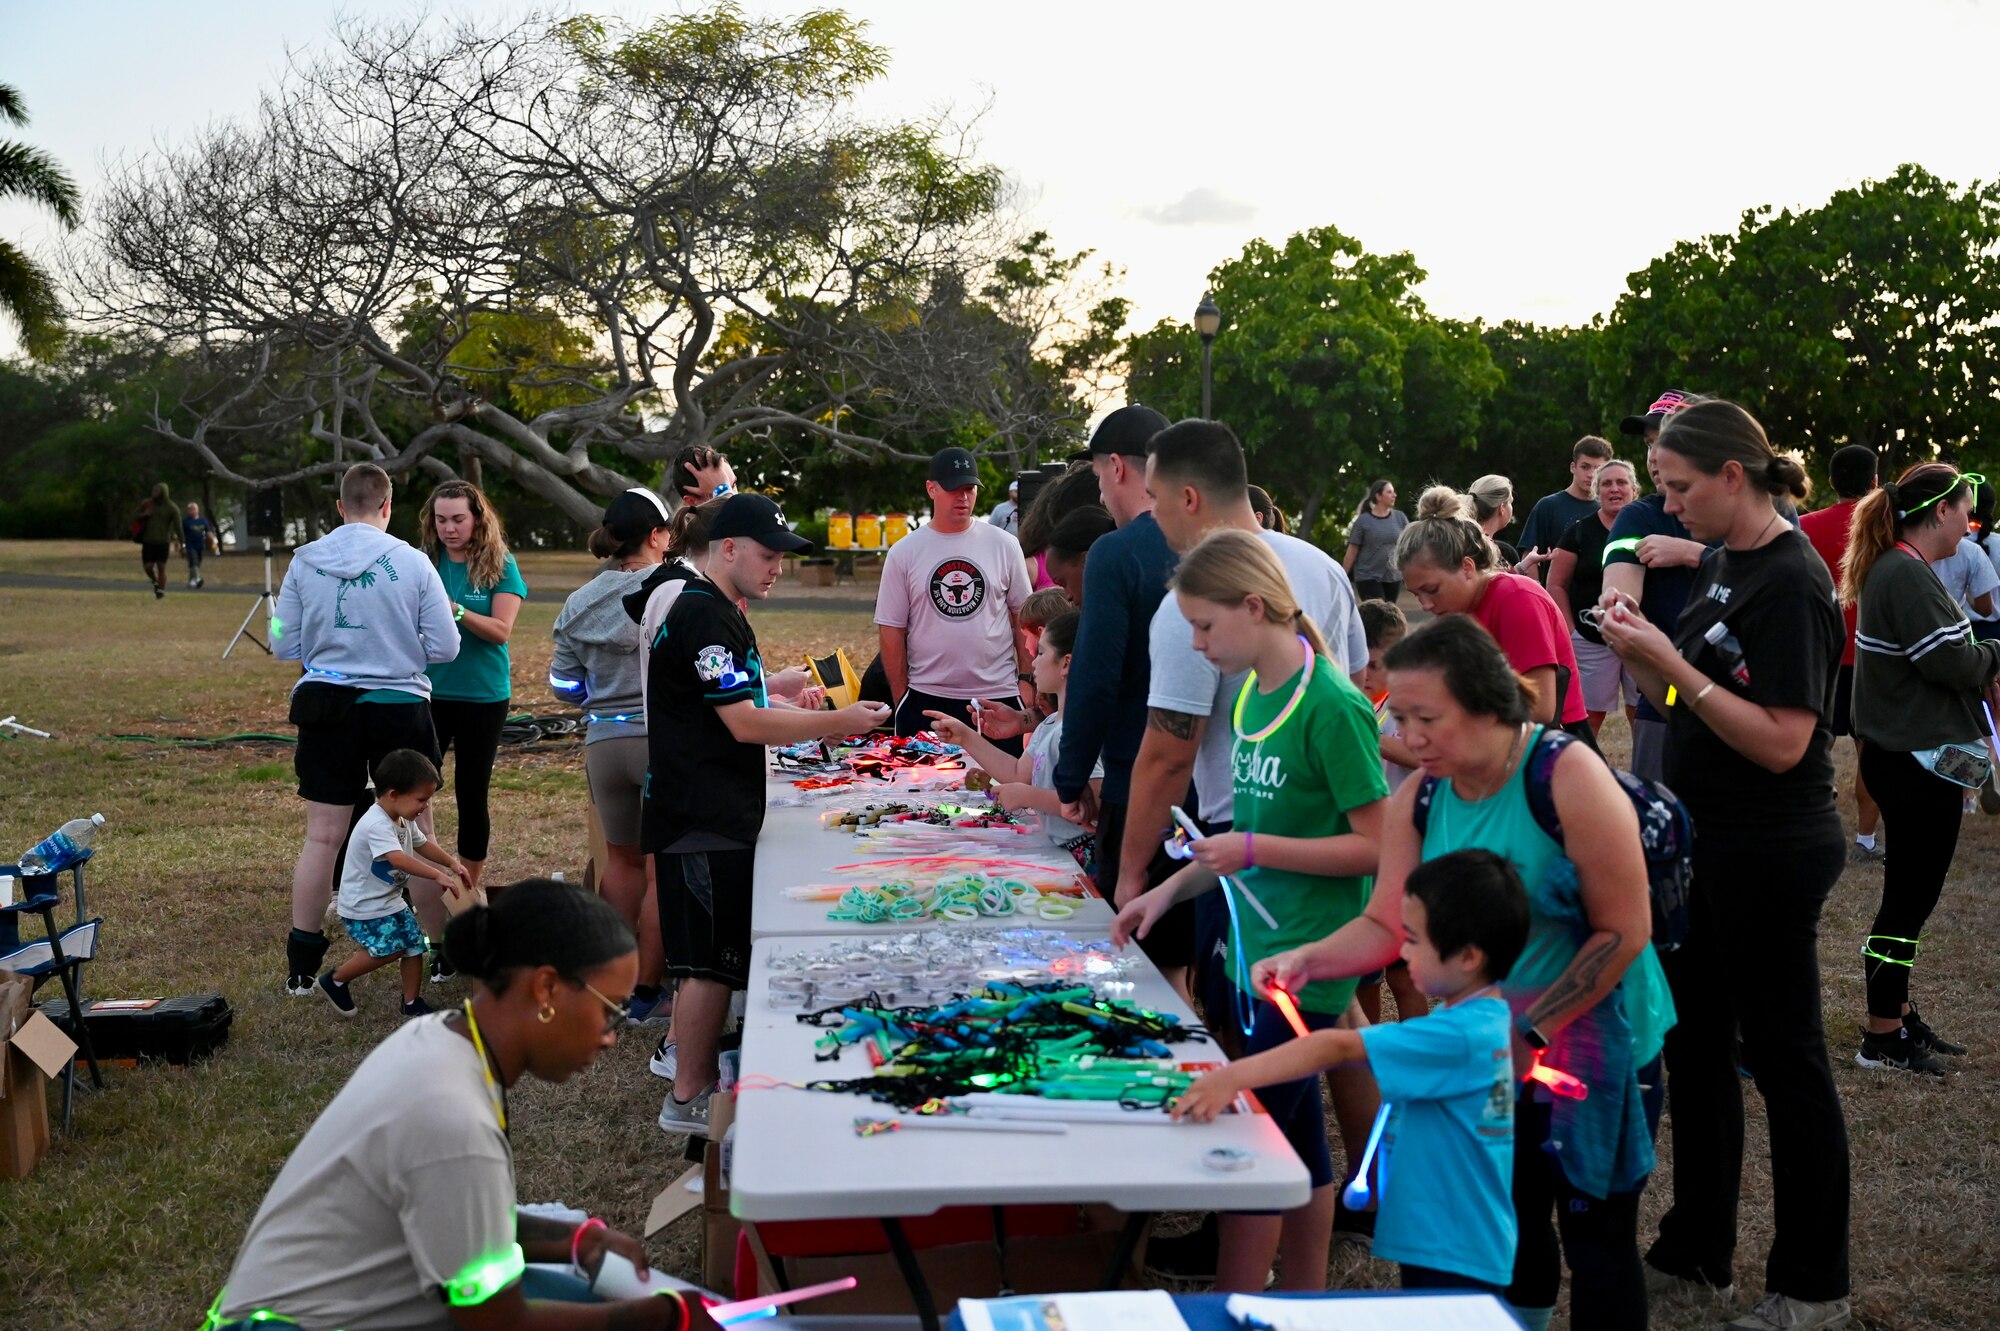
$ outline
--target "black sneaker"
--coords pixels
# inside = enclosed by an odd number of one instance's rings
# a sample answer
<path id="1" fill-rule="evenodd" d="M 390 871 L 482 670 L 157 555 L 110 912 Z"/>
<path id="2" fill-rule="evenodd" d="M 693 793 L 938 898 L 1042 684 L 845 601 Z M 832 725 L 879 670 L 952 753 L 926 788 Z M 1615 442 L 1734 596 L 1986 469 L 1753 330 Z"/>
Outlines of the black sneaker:
<path id="1" fill-rule="evenodd" d="M 454 978 L 457 972 L 440 950 L 434 950 L 430 957 L 429 979 L 432 984 L 441 984 Z"/>
<path id="2" fill-rule="evenodd" d="M 1917 1073 L 1942 1077 L 1949 1070 L 1918 1043 L 1906 1027 L 1884 1033 L 1866 1032 L 1856 1060 L 1859 1065 L 1868 1068 Z"/>
<path id="3" fill-rule="evenodd" d="M 422 997 L 418 996 L 401 1004 L 402 1015 L 406 1018 L 413 1018 L 425 1016 L 431 1014 L 434 1010 Z"/>
<path id="4" fill-rule="evenodd" d="M 310 997 L 314 994 L 317 982 L 312 974 L 290 974 L 285 982 L 284 991 L 287 996 L 295 998 Z"/>
<path id="5" fill-rule="evenodd" d="M 332 971 L 328 971 L 319 978 L 317 986 L 342 1016 L 350 1018 L 356 1015 L 357 1007 L 351 993 L 350 986 L 334 980 Z"/>
<path id="6" fill-rule="evenodd" d="M 1903 1018 L 1903 1029 L 1920 1048 L 1932 1054 L 1949 1057 L 1960 1057 L 1966 1054 L 1966 1048 L 1942 1039 L 1921 1017 L 1913 1002 Z"/>
<path id="7" fill-rule="evenodd" d="M 1146 1246 L 1145 1271 L 1159 1278 L 1188 1283 L 1211 1284 L 1215 1281 L 1219 1250 L 1219 1223 L 1215 1213 L 1208 1213 L 1197 1228 L 1182 1235 L 1149 1239 Z"/>

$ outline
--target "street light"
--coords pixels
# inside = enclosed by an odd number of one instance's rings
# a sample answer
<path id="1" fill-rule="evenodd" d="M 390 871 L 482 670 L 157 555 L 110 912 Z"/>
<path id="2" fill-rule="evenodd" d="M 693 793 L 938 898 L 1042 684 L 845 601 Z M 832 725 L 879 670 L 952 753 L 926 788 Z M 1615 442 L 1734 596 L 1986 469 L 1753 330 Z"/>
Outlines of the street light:
<path id="1" fill-rule="evenodd" d="M 1194 314 L 1194 325 L 1202 341 L 1201 396 L 1201 414 L 1203 419 L 1211 419 L 1211 357 L 1212 345 L 1221 325 L 1221 312 L 1212 299 L 1212 295 L 1206 291 Z"/>

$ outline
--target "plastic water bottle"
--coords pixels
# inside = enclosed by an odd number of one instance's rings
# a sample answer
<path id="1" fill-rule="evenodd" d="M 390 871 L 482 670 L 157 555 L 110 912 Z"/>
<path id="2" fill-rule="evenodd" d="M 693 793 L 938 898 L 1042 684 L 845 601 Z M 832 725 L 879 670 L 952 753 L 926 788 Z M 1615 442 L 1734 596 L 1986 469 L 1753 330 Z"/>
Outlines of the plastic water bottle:
<path id="1" fill-rule="evenodd" d="M 105 822 L 103 814 L 93 814 L 88 818 L 72 819 L 21 857 L 17 864 L 24 875 L 31 875 L 58 872 L 80 861 L 93 846 L 97 831 Z"/>
<path id="2" fill-rule="evenodd" d="M 1705 631 L 1704 640 L 1716 649 L 1724 664 L 1731 679 L 1740 687 L 1749 687 L 1750 676 L 1740 642 L 1729 630 L 1726 622 L 1718 621 Z"/>

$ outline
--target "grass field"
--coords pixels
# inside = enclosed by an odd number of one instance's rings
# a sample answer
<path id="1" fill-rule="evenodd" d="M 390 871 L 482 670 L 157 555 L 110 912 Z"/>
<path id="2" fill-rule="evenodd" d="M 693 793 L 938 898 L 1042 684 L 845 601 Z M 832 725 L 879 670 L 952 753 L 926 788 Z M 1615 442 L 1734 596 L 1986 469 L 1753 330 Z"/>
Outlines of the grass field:
<path id="1" fill-rule="evenodd" d="M 216 658 L 247 607 L 242 597 L 30 590 L 0 586 L 0 711 L 57 733 L 55 741 L 0 739 L 0 853 L 15 854 L 66 818 L 99 810 L 110 820 L 90 876 L 91 906 L 108 921 L 88 988 L 97 997 L 223 991 L 238 1009 L 233 1038 L 220 1055 L 190 1070 L 109 1070 L 110 1091 L 81 1100 L 76 1125 L 26 1183 L 0 1184 L 0 1308 L 5 1326 L 57 1331 L 192 1326 L 222 1279 L 248 1219 L 291 1146 L 364 1054 L 397 1024 L 390 972 L 359 983 L 360 1018 L 340 1022 L 323 1003 L 286 1000 L 278 990 L 290 875 L 302 827 L 286 746 L 190 747 L 102 739 L 112 734 L 206 735 L 284 731 L 285 691 L 296 669 L 242 649 L 226 663 Z M 1942 1084 L 1878 1077 L 1851 1063 L 1861 996 L 1856 948 L 1872 911 L 1880 871 L 1850 869 L 1829 908 L 1822 951 L 1836 1068 L 1854 1145 L 1854 1278 L 1860 1325 L 1875 1328 L 1989 1327 L 2000 1290 L 2000 995 L 1990 953 L 2000 925 L 1991 872 L 2000 823 L 1973 817 L 1932 927 L 1917 985 L 1926 1011 L 1947 1035 L 1973 1046 L 1962 1072 Z M 568 1087 L 526 1083 L 514 1094 L 519 1188 L 523 1200 L 563 1199 L 637 1232 L 651 1197 L 678 1168 L 679 1148 L 653 1126 L 662 1084 L 645 1070 L 646 1040 L 629 1039 Z M 582 866 L 585 851 L 580 745 L 502 751 L 491 881 Z M 869 653 L 869 621 L 850 610 L 766 612 L 757 621 L 772 658 L 844 644 L 859 661 Z M 1754 1299 L 1771 1226 L 1767 1153 L 1753 1090 L 1738 1288 Z M 524 709 L 554 711 L 542 689 L 556 600 L 531 600 L 514 643 L 517 700 Z M 101 547 L 29 547 L 0 544 L 0 573 L 98 566 Z M 684 1276 L 696 1274 L 697 1220 L 686 1219 L 653 1241 L 655 1262 Z M 1709 1320 L 1685 1313 L 1658 1316 L 1656 1326 L 1702 1326 Z M 1663 1203 L 1664 1171 L 1649 1198 L 1647 1230 Z M 137 571 L 101 556 L 105 573 L 131 579 Z M 452 803 L 440 798 L 440 827 L 449 836 Z"/>

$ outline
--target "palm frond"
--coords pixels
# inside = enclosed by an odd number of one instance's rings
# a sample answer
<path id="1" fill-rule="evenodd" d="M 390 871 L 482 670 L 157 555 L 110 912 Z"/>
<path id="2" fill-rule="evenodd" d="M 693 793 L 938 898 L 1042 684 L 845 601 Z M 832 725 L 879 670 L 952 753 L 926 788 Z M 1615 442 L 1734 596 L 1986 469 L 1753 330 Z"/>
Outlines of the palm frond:
<path id="1" fill-rule="evenodd" d="M 47 207 L 68 228 L 73 228 L 81 222 L 81 194 L 73 179 L 47 151 L 18 142 L 0 141 L 0 197 L 23 197 Z"/>

